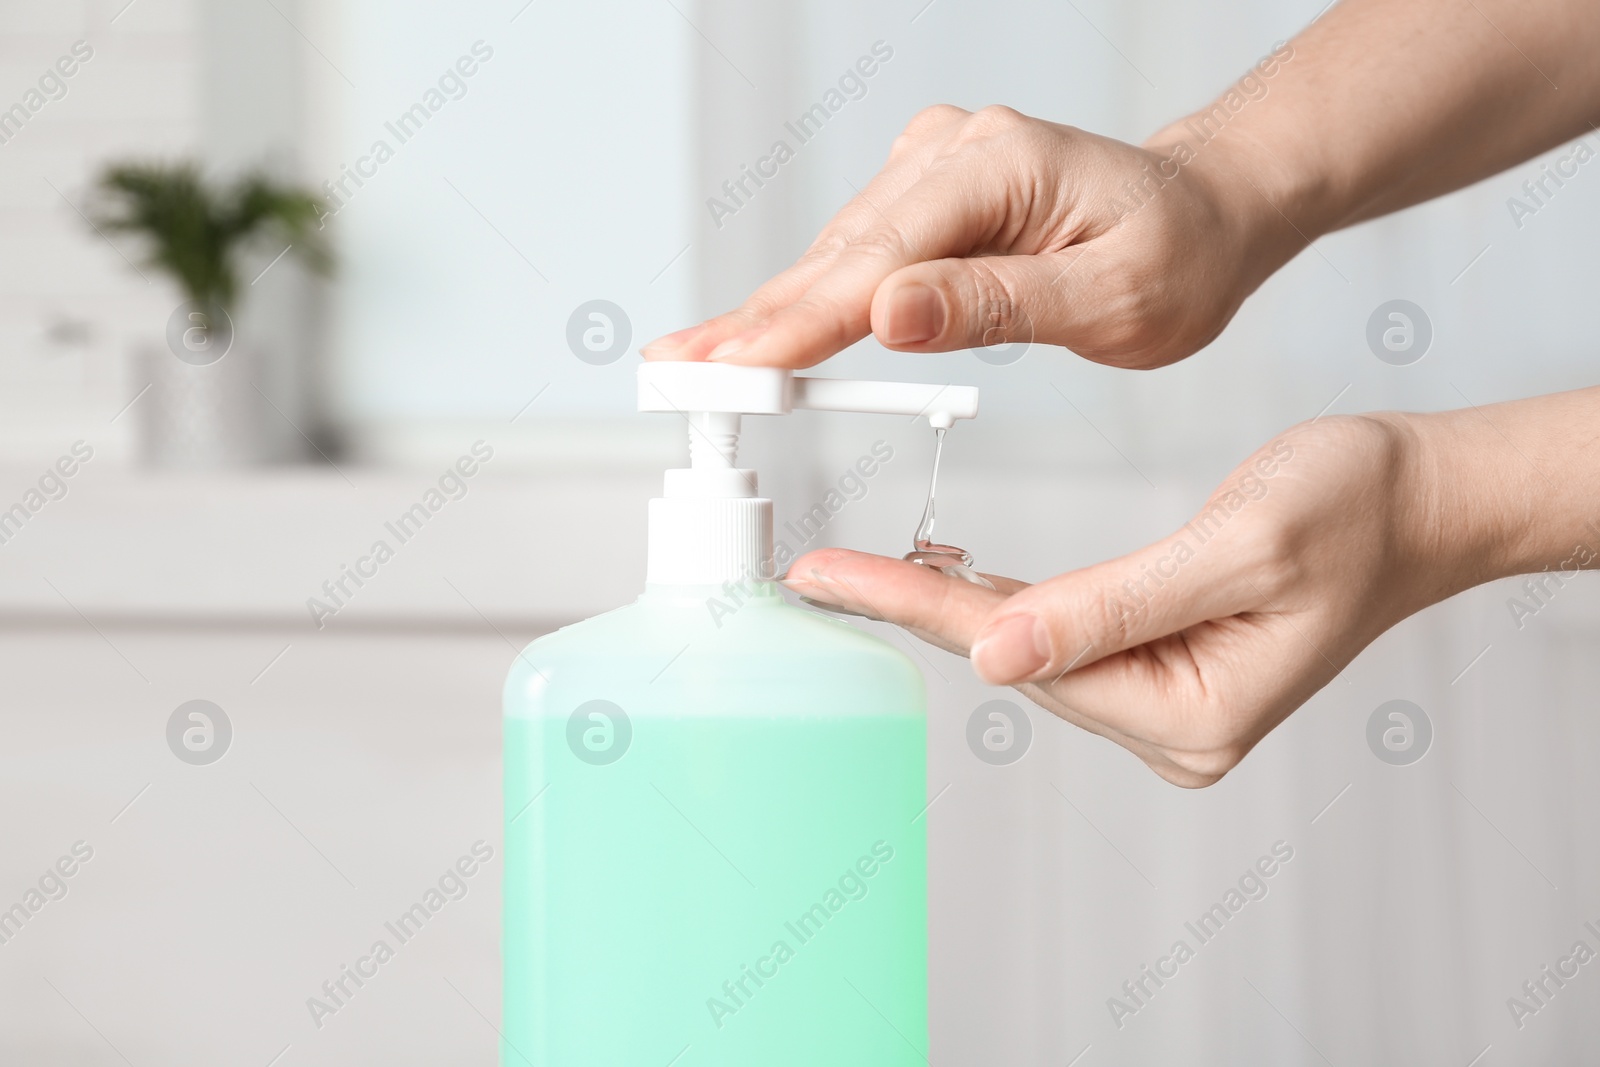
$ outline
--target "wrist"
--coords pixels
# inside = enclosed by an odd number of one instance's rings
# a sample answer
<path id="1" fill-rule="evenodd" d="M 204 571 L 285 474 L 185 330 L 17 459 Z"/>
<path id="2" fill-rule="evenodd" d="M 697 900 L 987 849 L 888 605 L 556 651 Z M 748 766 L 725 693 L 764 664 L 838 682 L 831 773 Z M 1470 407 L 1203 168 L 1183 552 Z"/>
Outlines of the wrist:
<path id="1" fill-rule="evenodd" d="M 1384 413 L 1370 417 L 1387 422 L 1408 442 L 1394 492 L 1406 516 L 1400 541 L 1412 574 L 1423 576 L 1421 595 L 1428 604 L 1483 583 L 1519 574 L 1592 568 L 1600 564 L 1600 535 L 1589 513 L 1596 481 L 1595 464 L 1580 452 L 1570 465 L 1562 465 L 1560 447 L 1573 443 L 1578 427 L 1600 413 L 1600 389 L 1435 414 Z"/>
<path id="2" fill-rule="evenodd" d="M 1393 554 L 1393 572 L 1408 591 L 1406 615 L 1477 585 L 1502 576 L 1510 553 L 1506 543 L 1509 524 L 1484 494 L 1484 471 L 1464 427 L 1451 418 L 1430 414 L 1382 412 L 1363 416 L 1381 425 L 1398 443 L 1394 468 L 1387 473 L 1391 504 L 1392 528 L 1386 536 Z"/>
<path id="3" fill-rule="evenodd" d="M 1270 151 L 1246 128 L 1242 116 L 1234 125 L 1204 141 L 1210 112 L 1200 111 L 1169 126 L 1151 137 L 1143 147 L 1175 162 L 1184 178 L 1225 222 L 1247 292 L 1252 291 L 1326 231 L 1319 206 L 1324 197 L 1309 169 L 1296 164 L 1285 146 Z"/>
<path id="4" fill-rule="evenodd" d="M 1310 32 L 1277 44 L 1215 100 L 1155 134 L 1146 147 L 1191 155 L 1194 173 L 1230 199 L 1259 256 L 1272 265 L 1263 278 L 1303 251 L 1308 244 L 1348 223 L 1360 192 L 1348 144 L 1330 137 L 1315 119 L 1333 87 L 1317 73 L 1326 62 L 1313 54 L 1319 50 Z"/>

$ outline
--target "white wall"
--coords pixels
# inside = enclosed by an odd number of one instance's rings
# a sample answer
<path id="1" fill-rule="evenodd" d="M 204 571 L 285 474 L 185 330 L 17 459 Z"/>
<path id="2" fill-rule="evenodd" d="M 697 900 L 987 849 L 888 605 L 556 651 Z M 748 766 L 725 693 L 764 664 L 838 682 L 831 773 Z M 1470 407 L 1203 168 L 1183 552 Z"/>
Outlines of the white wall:
<path id="1" fill-rule="evenodd" d="M 575 6 L 478 2 L 452 6 L 351 2 L 336 9 L 340 60 L 358 87 L 333 85 L 324 100 L 339 122 L 319 148 L 321 171 L 334 179 L 382 142 L 395 152 L 350 196 L 331 225 L 347 256 L 335 293 L 333 401 L 360 438 L 398 422 L 461 417 L 507 422 L 537 396 L 534 413 L 627 413 L 633 356 L 605 367 L 583 363 L 567 348 L 566 323 L 580 303 L 601 298 L 622 307 L 634 333 L 631 349 L 687 320 L 691 251 L 682 210 L 692 126 L 685 26 L 670 5 L 615 0 Z M 421 131 L 403 141 L 390 126 L 464 56 L 476 72 L 446 94 Z"/>
<path id="2" fill-rule="evenodd" d="M 138 261 L 134 246 L 119 238 L 113 248 L 80 217 L 96 171 L 110 157 L 175 155 L 193 150 L 200 121 L 201 101 L 195 85 L 201 60 L 193 5 L 182 0 L 145 0 L 113 22 L 121 5 L 107 0 L 64 0 L 58 3 L 8 3 L 0 32 L 0 107 L 16 104 L 80 40 L 93 54 L 67 82 L 66 96 L 46 103 L 0 150 L 0 420 L 0 456 L 27 459 L 83 436 L 114 452 L 131 448 L 135 418 L 112 420 L 144 383 L 135 381 L 129 355 L 137 346 L 160 343 L 167 316 L 181 298 L 155 274 L 147 281 L 123 257 Z"/>

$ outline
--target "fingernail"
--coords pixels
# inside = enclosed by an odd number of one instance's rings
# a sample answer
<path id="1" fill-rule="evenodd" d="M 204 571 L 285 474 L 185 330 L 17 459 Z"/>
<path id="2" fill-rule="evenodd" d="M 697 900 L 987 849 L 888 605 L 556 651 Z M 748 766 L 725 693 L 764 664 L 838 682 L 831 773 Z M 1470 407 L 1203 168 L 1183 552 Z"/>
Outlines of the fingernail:
<path id="1" fill-rule="evenodd" d="M 1050 634 L 1041 619 L 1031 614 L 1021 614 L 1008 617 L 990 627 L 970 651 L 970 657 L 979 675 L 994 684 L 1005 684 L 1028 678 L 1043 669 L 1051 660 Z"/>
<path id="2" fill-rule="evenodd" d="M 807 580 L 816 588 L 820 589 L 838 599 L 842 591 L 841 584 L 823 570 L 813 567 L 808 572 Z"/>
<path id="3" fill-rule="evenodd" d="M 736 358 L 751 348 L 768 326 L 764 324 L 738 334 L 715 347 L 708 355 L 708 360 L 718 361 Z"/>
<path id="4" fill-rule="evenodd" d="M 680 348 L 705 328 L 706 324 L 702 323 L 698 325 L 674 332 L 657 339 L 644 346 L 639 350 L 641 355 L 647 357 L 666 355 Z"/>
<path id="5" fill-rule="evenodd" d="M 944 296 L 939 290 L 921 283 L 910 283 L 899 287 L 890 297 L 887 310 L 887 318 L 881 340 L 889 344 L 910 344 L 928 341 L 940 335 L 944 328 L 947 314 Z"/>
<path id="6" fill-rule="evenodd" d="M 820 591 L 818 585 L 807 577 L 791 574 L 787 574 L 777 580 L 787 588 L 804 597 L 815 597 Z"/>

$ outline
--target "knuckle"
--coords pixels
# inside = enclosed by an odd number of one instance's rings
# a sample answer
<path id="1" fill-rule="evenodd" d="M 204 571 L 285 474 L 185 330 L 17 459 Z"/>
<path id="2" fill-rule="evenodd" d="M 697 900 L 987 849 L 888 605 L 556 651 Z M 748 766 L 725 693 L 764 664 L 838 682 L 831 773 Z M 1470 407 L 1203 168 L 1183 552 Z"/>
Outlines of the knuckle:
<path id="1" fill-rule="evenodd" d="M 1000 105 L 991 105 L 969 115 L 961 122 L 950 141 L 950 150 L 954 152 L 1019 131 L 1029 126 L 1031 121 L 1021 113 L 1011 108 Z"/>
<path id="2" fill-rule="evenodd" d="M 867 305 L 847 294 L 833 293 L 820 293 L 813 291 L 806 294 L 780 313 L 793 324 L 800 324 L 812 344 L 831 351 L 840 351 L 856 341 L 865 332 L 869 311 Z"/>
<path id="3" fill-rule="evenodd" d="M 962 108 L 947 104 L 937 104 L 922 109 L 909 121 L 902 136 L 911 140 L 919 139 L 941 129 L 970 114 Z"/>
<path id="4" fill-rule="evenodd" d="M 835 227 L 831 226 L 822 231 L 802 255 L 800 262 L 807 263 L 832 260 L 848 248 L 851 240 Z"/>
<path id="5" fill-rule="evenodd" d="M 914 137 L 908 133 L 902 133 L 892 140 L 888 154 L 888 163 L 893 164 L 903 161 L 905 157 L 914 152 L 920 142 L 919 138 Z"/>
<path id="6" fill-rule="evenodd" d="M 873 258 L 885 258 L 904 263 L 921 261 L 923 257 L 915 252 L 909 241 L 900 231 L 885 223 L 878 223 L 868 228 L 848 243 L 848 251 L 853 254 L 859 254 Z"/>
<path id="7" fill-rule="evenodd" d="M 1031 341 L 1033 337 L 1032 325 L 1014 290 L 1013 283 L 980 258 L 967 261 L 972 289 L 970 296 L 971 331 L 975 342 L 986 345 L 1020 341 Z"/>
<path id="8" fill-rule="evenodd" d="M 998 104 L 981 109 L 962 113 L 956 122 L 949 122 L 950 134 L 942 143 L 941 158 L 973 158 L 981 163 L 989 159 L 989 142 L 1033 125 L 1032 120 L 1021 112 Z M 976 146 L 987 146 L 981 159 L 965 151 Z"/>
<path id="9" fill-rule="evenodd" d="M 1137 619 L 1144 603 L 1122 595 L 1122 590 L 1115 588 L 1105 588 L 1084 605 L 1084 619 L 1088 623 L 1087 636 L 1089 647 L 1083 651 L 1102 655 L 1108 652 L 1130 647 Z M 1068 651 L 1069 656 L 1078 655 L 1078 649 Z"/>
<path id="10" fill-rule="evenodd" d="M 967 260 L 966 264 L 976 297 L 980 305 L 994 304 L 998 307 L 1003 305 L 1008 316 L 1014 313 L 1014 302 L 1011 282 L 994 268 L 992 264 L 980 257 Z"/>
<path id="11" fill-rule="evenodd" d="M 909 121 L 904 130 L 892 143 L 889 154 L 889 162 L 898 162 L 937 143 L 944 132 L 968 117 L 970 113 L 961 108 L 946 104 L 939 104 L 922 109 Z"/>
<path id="12" fill-rule="evenodd" d="M 769 315 L 777 303 L 774 299 L 754 294 L 745 305 L 716 318 L 709 325 L 714 331 L 741 331 L 754 325 Z"/>
<path id="13" fill-rule="evenodd" d="M 1018 110 L 1002 105 L 990 105 L 973 114 L 970 125 L 989 133 L 1001 133 L 1008 132 L 1027 126 L 1030 120 Z"/>

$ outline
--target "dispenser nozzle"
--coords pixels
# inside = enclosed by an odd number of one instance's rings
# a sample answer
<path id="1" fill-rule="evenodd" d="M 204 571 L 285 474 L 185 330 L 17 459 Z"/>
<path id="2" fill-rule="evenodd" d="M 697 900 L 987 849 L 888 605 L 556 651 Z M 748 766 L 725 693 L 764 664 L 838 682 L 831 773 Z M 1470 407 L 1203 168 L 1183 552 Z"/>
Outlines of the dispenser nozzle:
<path id="1" fill-rule="evenodd" d="M 974 418 L 978 409 L 978 391 L 975 387 L 797 377 L 787 369 L 700 362 L 644 362 L 638 369 L 638 411 L 677 413 L 689 422 L 690 467 L 666 471 L 662 497 L 651 500 L 647 582 L 669 585 L 716 585 L 730 581 L 769 580 L 789 562 L 774 555 L 771 500 L 758 496 L 756 472 L 737 467 L 737 447 L 742 415 L 785 414 L 801 409 L 927 417 L 935 428 L 949 428 L 956 420 Z"/>

